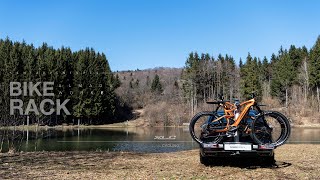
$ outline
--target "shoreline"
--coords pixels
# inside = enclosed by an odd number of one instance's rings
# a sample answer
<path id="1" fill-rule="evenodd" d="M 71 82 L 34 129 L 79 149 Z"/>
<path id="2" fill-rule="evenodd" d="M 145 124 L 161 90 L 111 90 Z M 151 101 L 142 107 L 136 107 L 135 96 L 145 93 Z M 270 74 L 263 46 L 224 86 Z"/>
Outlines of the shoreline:
<path id="1" fill-rule="evenodd" d="M 33 131 L 40 130 L 44 130 L 53 129 L 58 130 L 79 129 L 97 129 L 102 128 L 100 129 L 119 128 L 164 128 L 169 127 L 180 128 L 184 128 L 189 127 L 189 123 L 183 123 L 182 125 L 174 126 L 173 125 L 169 126 L 165 126 L 161 125 L 151 126 L 149 122 L 144 117 L 144 113 L 145 115 L 144 109 L 136 109 L 138 110 L 134 110 L 134 113 L 139 117 L 136 119 L 130 120 L 126 120 L 122 122 L 110 124 L 92 125 L 67 125 L 61 124 L 63 125 L 49 126 L 45 125 L 43 126 L 35 125 L 35 124 L 27 126 L 28 125 L 10 126 L 6 127 L 2 126 L 0 126 L 0 130 L 6 129 L 13 130 L 18 130 L 22 131 L 27 130 Z M 320 123 L 318 124 L 302 124 L 304 125 L 291 124 L 292 129 L 293 128 L 320 128 Z"/>
<path id="2" fill-rule="evenodd" d="M 79 129 L 97 129 L 102 128 L 100 129 L 119 128 L 167 128 L 165 127 L 174 128 L 185 128 L 189 126 L 185 124 L 178 126 L 151 126 L 141 125 L 141 123 L 137 123 L 128 121 L 129 122 L 116 123 L 112 124 L 92 125 L 67 125 L 47 126 L 48 125 L 42 126 L 36 125 L 32 125 L 26 126 L 28 125 L 11 126 L 5 127 L 7 126 L 2 126 L 1 125 L 0 130 L 18 130 L 22 131 L 27 130 L 33 131 L 40 130 L 47 130 L 51 129 L 58 130 Z M 304 125 L 291 125 L 292 128 L 306 128 L 310 129 L 315 128 L 320 128 L 320 124 L 308 124 Z M 136 120 L 131 120 L 134 121 L 142 121 L 138 119 Z"/>
<path id="3" fill-rule="evenodd" d="M 320 156 L 320 145 L 304 144 L 287 144 L 277 148 L 275 151 L 276 164 L 272 166 L 264 166 L 260 164 L 242 161 L 235 163 L 227 161 L 222 165 L 214 166 L 205 166 L 199 163 L 199 150 L 194 150 L 166 153 L 143 153 L 121 152 L 96 152 L 98 151 L 86 152 L 82 151 L 76 152 L 69 151 L 65 152 L 24 152 L 19 155 L 0 154 L 0 178 L 3 179 L 40 179 L 122 179 L 126 178 L 141 179 L 171 179 L 187 179 L 209 179 L 218 178 L 227 179 L 234 178 L 235 174 L 240 179 L 264 179 L 267 175 L 269 179 L 300 179 L 304 178 L 311 179 L 320 179 L 320 174 L 318 173 Z"/>

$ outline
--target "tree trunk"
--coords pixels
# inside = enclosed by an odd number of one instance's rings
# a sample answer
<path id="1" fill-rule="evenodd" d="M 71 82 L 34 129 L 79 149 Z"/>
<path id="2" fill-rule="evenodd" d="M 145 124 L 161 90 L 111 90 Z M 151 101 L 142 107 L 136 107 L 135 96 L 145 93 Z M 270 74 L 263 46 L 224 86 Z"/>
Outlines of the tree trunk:
<path id="1" fill-rule="evenodd" d="M 305 90 L 304 98 L 304 102 L 307 103 L 308 92 L 309 82 L 309 78 L 308 74 L 309 74 L 308 70 L 307 61 L 306 57 L 305 57 L 303 65 L 304 70 L 305 74 L 305 83 L 306 81 L 305 86 L 304 92 Z"/>
<path id="2" fill-rule="evenodd" d="M 194 90 L 193 83 L 191 83 L 191 94 L 190 92 L 191 96 L 190 100 L 191 110 L 191 116 L 195 115 L 194 114 Z"/>
<path id="3" fill-rule="evenodd" d="M 211 85 L 211 99 L 215 98 L 214 97 L 214 87 L 215 86 Z"/>
<path id="4" fill-rule="evenodd" d="M 318 94 L 320 94 L 319 90 L 319 86 L 317 86 L 317 96 L 318 108 L 318 112 L 320 112 L 320 95 Z"/>
<path id="5" fill-rule="evenodd" d="M 286 102 L 285 103 L 287 109 L 288 107 L 288 88 L 286 88 Z"/>
<path id="6" fill-rule="evenodd" d="M 193 111 L 194 113 L 197 108 L 197 89 L 195 85 L 194 96 L 194 107 Z"/>

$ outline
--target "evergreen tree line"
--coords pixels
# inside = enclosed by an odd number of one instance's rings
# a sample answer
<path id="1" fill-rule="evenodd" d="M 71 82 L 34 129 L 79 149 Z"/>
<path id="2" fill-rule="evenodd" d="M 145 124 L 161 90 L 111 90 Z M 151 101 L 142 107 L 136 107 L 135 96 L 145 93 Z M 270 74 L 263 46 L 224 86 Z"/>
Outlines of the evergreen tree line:
<path id="1" fill-rule="evenodd" d="M 288 50 L 281 47 L 277 54 L 272 54 L 270 60 L 265 57 L 262 59 L 256 57 L 252 57 L 249 52 L 245 62 L 243 62 L 241 58 L 237 67 L 233 57 L 229 55 L 222 56 L 221 53 L 216 59 L 208 54 L 202 54 L 200 55 L 196 52 L 191 52 L 186 60 L 186 64 L 181 76 L 183 95 L 184 99 L 189 102 L 193 112 L 196 108 L 200 101 L 202 103 L 209 99 L 214 99 L 218 97 L 218 94 L 223 94 L 228 101 L 237 98 L 243 100 L 249 99 L 252 92 L 255 92 L 259 101 L 265 98 L 271 97 L 277 99 L 287 108 L 290 104 L 296 105 L 302 102 L 306 105 L 320 111 L 320 100 L 319 96 L 320 86 L 320 35 L 313 47 L 309 51 L 305 46 L 296 48 L 293 44 Z"/>
<path id="2" fill-rule="evenodd" d="M 120 86 L 120 80 L 112 74 L 108 61 L 104 53 L 100 53 L 88 48 L 73 52 L 70 48 L 64 47 L 57 49 L 49 46 L 45 43 L 41 46 L 37 48 L 24 42 L 14 42 L 7 38 L 0 40 L 0 98 L 1 121 L 2 125 L 12 125 L 25 124 L 28 116 L 30 124 L 35 123 L 54 125 L 64 123 L 72 123 L 77 124 L 79 119 L 81 124 L 106 123 L 111 122 L 126 110 L 120 109 L 124 106 L 114 92 L 116 88 Z M 70 99 L 66 106 L 71 114 L 70 116 L 53 114 L 49 116 L 31 114 L 25 115 L 19 115 L 16 111 L 14 116 L 9 114 L 10 100 L 15 98 L 24 100 L 23 109 L 25 110 L 30 99 L 34 99 L 38 106 L 43 99 L 52 99 L 55 103 L 57 98 L 63 100 Z M 28 96 L 10 97 L 9 90 L 9 82 L 54 82 L 54 97 L 32 96 Z M 53 106 L 47 103 L 45 107 L 46 111 Z M 40 90 L 42 86 L 38 86 Z"/>
<path id="3" fill-rule="evenodd" d="M 230 98 L 238 96 L 238 83 L 235 79 L 239 76 L 239 70 L 235 64 L 234 58 L 228 55 L 223 56 L 220 54 L 217 59 L 216 59 L 208 54 L 203 54 L 199 55 L 197 52 L 193 53 L 192 51 L 187 59 L 184 71 L 183 71 L 181 76 L 183 97 L 188 101 L 191 106 L 192 114 L 193 114 L 199 103 L 203 102 L 209 99 L 213 99 L 223 92 L 226 98 Z"/>

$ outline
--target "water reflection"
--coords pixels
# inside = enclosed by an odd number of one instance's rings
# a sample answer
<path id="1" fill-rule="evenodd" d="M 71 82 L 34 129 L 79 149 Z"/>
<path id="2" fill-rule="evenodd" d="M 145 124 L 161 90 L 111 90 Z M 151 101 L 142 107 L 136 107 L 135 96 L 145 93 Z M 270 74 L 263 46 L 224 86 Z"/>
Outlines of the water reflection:
<path id="1" fill-rule="evenodd" d="M 93 129 L 89 128 L 79 129 L 73 129 L 57 130 L 51 129 L 39 131 L 37 133 L 34 131 L 24 131 L 20 132 L 23 138 L 20 150 L 24 151 L 94 151 L 98 150 L 105 151 L 122 151 L 145 152 L 170 152 L 193 149 L 200 147 L 191 138 L 189 134 L 188 128 L 162 127 L 160 128 L 121 128 L 103 129 L 99 128 Z M 293 128 L 290 139 L 289 139 L 288 143 L 297 143 L 320 144 L 320 128 Z"/>
<path id="2" fill-rule="evenodd" d="M 320 128 L 292 128 L 291 136 L 290 137 L 288 141 L 288 143 L 295 144 L 320 144 Z"/>

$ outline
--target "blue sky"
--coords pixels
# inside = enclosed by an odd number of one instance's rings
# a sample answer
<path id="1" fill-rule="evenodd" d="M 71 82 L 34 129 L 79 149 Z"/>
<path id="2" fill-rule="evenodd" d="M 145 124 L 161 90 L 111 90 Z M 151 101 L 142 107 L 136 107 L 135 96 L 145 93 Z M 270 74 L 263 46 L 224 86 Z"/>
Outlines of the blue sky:
<path id="1" fill-rule="evenodd" d="M 222 1 L 206 0 L 109 0 L 102 1 L 64 0 L 28 1 L 6 0 L 0 2 L 0 38 L 8 37 L 15 41 L 25 41 L 38 46 L 45 42 L 54 47 L 69 46 L 73 51 L 89 47 L 106 54 L 113 71 L 120 70 L 129 70 L 150 68 L 162 66 L 167 67 L 183 67 L 187 56 L 192 51 L 208 53 L 216 57 L 219 53 L 232 55 L 238 63 L 240 57 L 244 60 L 249 51 L 253 56 L 270 58 L 271 54 L 278 52 L 281 45 L 286 49 L 292 44 L 299 46 L 304 45 L 308 48 L 312 47 L 320 33 L 320 1 L 282 1 L 226 0 Z"/>

